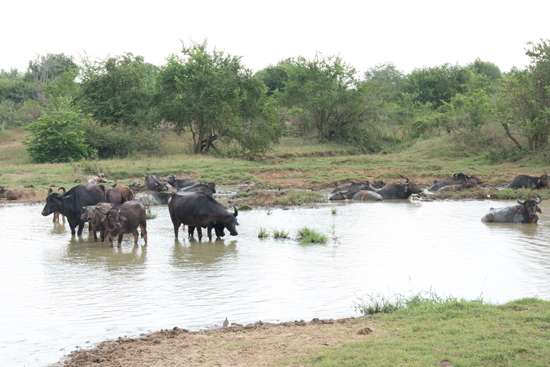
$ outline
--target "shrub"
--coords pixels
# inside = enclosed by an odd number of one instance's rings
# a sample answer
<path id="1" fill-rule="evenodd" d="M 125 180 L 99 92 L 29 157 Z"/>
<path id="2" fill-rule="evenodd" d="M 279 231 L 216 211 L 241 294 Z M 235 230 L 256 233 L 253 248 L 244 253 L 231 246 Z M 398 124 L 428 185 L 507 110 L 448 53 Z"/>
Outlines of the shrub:
<path id="1" fill-rule="evenodd" d="M 26 126 L 24 129 L 31 132 L 24 142 L 28 146 L 27 150 L 30 154 L 33 160 L 38 163 L 48 163 L 77 161 L 90 155 L 91 149 L 85 142 L 83 131 L 80 129 L 83 119 L 82 115 L 72 110 L 63 110 L 39 117 L 38 120 Z"/>
<path id="2" fill-rule="evenodd" d="M 281 230 L 277 229 L 273 229 L 272 232 L 274 238 L 282 238 L 284 239 L 289 238 L 289 232 L 282 229 Z"/>
<path id="3" fill-rule="evenodd" d="M 306 227 L 304 227 L 298 230 L 298 237 L 297 239 L 303 244 L 325 244 L 327 241 L 327 237 L 313 230 Z"/>
<path id="4" fill-rule="evenodd" d="M 103 125 L 98 122 L 90 120 L 83 124 L 84 135 L 88 144 L 97 151 L 98 158 L 111 158 L 115 157 L 122 158 L 139 152 L 148 155 L 146 156 L 160 155 L 164 154 L 161 143 L 161 136 L 155 131 L 149 130 L 142 126 L 138 127 L 126 126 Z"/>
<path id="5" fill-rule="evenodd" d="M 268 237 L 269 235 L 269 233 L 266 228 L 262 227 L 260 227 L 259 233 L 257 237 L 263 239 Z"/>

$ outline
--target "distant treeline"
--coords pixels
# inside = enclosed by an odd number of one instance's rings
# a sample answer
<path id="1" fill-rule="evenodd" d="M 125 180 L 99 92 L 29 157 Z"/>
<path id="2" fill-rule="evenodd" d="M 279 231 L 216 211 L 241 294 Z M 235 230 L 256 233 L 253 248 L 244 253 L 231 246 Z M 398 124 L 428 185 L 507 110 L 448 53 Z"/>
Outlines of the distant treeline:
<path id="1" fill-rule="evenodd" d="M 390 62 L 372 67 L 362 75 L 338 56 L 317 55 L 311 59 L 300 57 L 286 59 L 254 73 L 243 65 L 240 58 L 217 50 L 209 51 L 206 42 L 182 45 L 181 53 L 170 56 L 164 65 L 156 66 L 130 53 L 95 61 L 86 55 L 78 62 L 63 54 L 40 55 L 30 62 L 26 71 L 0 70 L 0 123 L 5 129 L 20 126 L 29 130 L 29 149 L 35 161 L 60 161 L 96 155 L 102 157 L 125 156 L 135 151 L 162 154 L 162 145 L 158 143 L 158 134 L 168 130 L 190 133 L 192 150 L 199 155 L 210 152 L 231 156 L 256 157 L 262 154 L 284 134 L 354 145 L 366 152 L 391 152 L 419 140 L 449 134 L 457 138 L 451 140 L 466 154 L 484 154 L 492 160 L 512 159 L 534 151 L 546 154 L 550 127 L 550 40 L 541 40 L 537 43 L 529 43 L 526 53 L 532 60 L 525 68 L 503 72 L 494 63 L 478 59 L 465 66 L 448 64 L 417 68 L 406 75 Z M 65 136 L 72 136 L 79 147 L 73 154 L 52 154 L 73 149 L 69 146 L 55 147 L 38 153 L 45 129 Z"/>

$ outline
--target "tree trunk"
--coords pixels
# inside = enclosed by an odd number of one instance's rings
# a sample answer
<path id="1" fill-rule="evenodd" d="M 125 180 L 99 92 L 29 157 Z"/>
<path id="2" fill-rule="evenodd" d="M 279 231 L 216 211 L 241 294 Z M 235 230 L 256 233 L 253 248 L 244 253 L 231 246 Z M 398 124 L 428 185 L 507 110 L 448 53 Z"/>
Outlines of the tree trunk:
<path id="1" fill-rule="evenodd" d="M 511 134 L 509 128 L 506 128 L 506 133 L 509 137 L 516 145 L 519 149 L 519 150 L 523 150 L 523 149 L 521 145 Z"/>

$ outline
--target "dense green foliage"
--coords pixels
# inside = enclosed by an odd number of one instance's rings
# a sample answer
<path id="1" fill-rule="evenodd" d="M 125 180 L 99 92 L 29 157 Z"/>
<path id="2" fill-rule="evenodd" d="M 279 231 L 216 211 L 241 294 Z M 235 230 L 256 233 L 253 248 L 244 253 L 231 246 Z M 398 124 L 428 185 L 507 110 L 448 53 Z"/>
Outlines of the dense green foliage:
<path id="1" fill-rule="evenodd" d="M 222 156 L 259 158 L 277 143 L 282 135 L 316 139 L 321 142 L 346 144 L 358 151 L 387 153 L 408 147 L 418 141 L 450 135 L 455 149 L 466 155 L 481 156 L 492 161 L 513 160 L 527 156 L 550 162 L 548 139 L 550 131 L 550 42 L 545 39 L 530 43 L 526 53 L 532 60 L 524 69 L 513 68 L 504 73 L 494 63 L 477 59 L 467 65 L 449 64 L 417 68 L 406 74 L 390 62 L 373 66 L 360 76 L 356 69 L 338 56 L 318 54 L 310 60 L 300 56 L 285 59 L 254 73 L 243 65 L 241 58 L 221 51 L 208 49 L 206 41 L 182 46 L 181 53 L 170 56 L 164 65 L 156 66 L 131 53 L 94 61 L 86 55 L 78 62 L 63 54 L 36 55 L 25 72 L 0 70 L 0 124 L 9 129 L 29 125 L 45 114 L 73 109 L 93 118 L 86 131 L 86 142 L 96 149 L 99 157 L 128 156 L 140 150 L 149 155 L 166 153 L 152 142 L 160 133 L 174 130 L 186 137 L 191 150 L 196 154 L 215 153 Z"/>
<path id="2" fill-rule="evenodd" d="M 198 154 L 208 153 L 210 149 L 217 150 L 214 142 L 219 139 L 228 144 L 236 142 L 244 156 L 264 153 L 272 142 L 277 142 L 280 135 L 279 117 L 273 103 L 266 95 L 266 87 L 260 79 L 253 77 L 251 71 L 242 65 L 240 58 L 215 50 L 208 53 L 206 41 L 200 44 L 192 43 L 190 47 L 182 47 L 182 56 L 172 55 L 161 69 L 158 80 L 158 92 L 156 98 L 160 107 L 160 116 L 171 122 L 181 131 L 188 129 L 192 134 L 194 152 Z"/>
<path id="3" fill-rule="evenodd" d="M 91 150 L 85 142 L 84 134 L 81 128 L 84 119 L 80 114 L 70 110 L 57 111 L 39 117 L 38 120 L 26 126 L 25 129 L 31 132 L 25 143 L 28 145 L 28 150 L 34 161 L 41 163 L 49 163 L 77 161 L 90 155 Z"/>

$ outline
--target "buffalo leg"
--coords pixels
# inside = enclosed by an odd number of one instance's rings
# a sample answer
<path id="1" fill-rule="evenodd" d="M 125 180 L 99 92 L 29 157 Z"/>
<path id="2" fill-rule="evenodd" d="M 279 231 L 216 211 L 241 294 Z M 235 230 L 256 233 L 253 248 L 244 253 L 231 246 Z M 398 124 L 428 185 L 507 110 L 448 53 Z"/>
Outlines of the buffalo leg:
<path id="1" fill-rule="evenodd" d="M 114 247 L 114 236 L 113 234 L 109 232 L 109 235 L 110 247 Z"/>
<path id="2" fill-rule="evenodd" d="M 180 222 L 176 222 L 175 224 L 174 222 L 174 230 L 175 238 L 178 239 L 178 231 L 181 224 Z"/>
<path id="3" fill-rule="evenodd" d="M 193 226 L 188 226 L 188 237 L 193 237 L 194 235 L 195 227 Z"/>
<path id="4" fill-rule="evenodd" d="M 138 243 L 139 235 L 137 229 L 135 229 L 132 234 L 133 234 L 134 240 L 134 245 L 137 245 Z"/>
<path id="5" fill-rule="evenodd" d="M 141 231 L 141 236 L 144 240 L 145 241 L 145 245 L 147 245 L 147 234 L 146 225 L 144 224 L 142 225 L 140 225 Z M 136 231 L 137 233 L 137 228 Z"/>
<path id="6" fill-rule="evenodd" d="M 105 230 L 101 230 L 100 233 L 101 242 L 104 242 L 105 240 L 105 232 L 106 232 Z"/>
<path id="7" fill-rule="evenodd" d="M 124 233 L 120 233 L 118 237 L 117 247 L 121 247 L 121 244 L 123 236 Z"/>
<path id="8" fill-rule="evenodd" d="M 212 241 L 212 224 L 210 223 L 207 228 L 208 235 L 209 239 L 209 241 Z"/>
<path id="9" fill-rule="evenodd" d="M 98 240 L 97 236 L 97 232 L 95 231 L 93 231 L 94 238 L 94 242 L 97 242 Z"/>
<path id="10" fill-rule="evenodd" d="M 200 242 L 202 238 L 202 230 L 200 225 L 196 227 L 198 235 L 198 238 Z"/>

